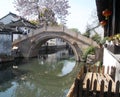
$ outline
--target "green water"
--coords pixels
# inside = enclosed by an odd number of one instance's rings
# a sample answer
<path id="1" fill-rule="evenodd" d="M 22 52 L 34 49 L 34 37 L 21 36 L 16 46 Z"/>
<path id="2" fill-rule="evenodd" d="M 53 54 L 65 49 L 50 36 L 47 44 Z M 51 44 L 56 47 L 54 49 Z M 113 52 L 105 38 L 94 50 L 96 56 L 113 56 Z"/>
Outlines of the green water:
<path id="1" fill-rule="evenodd" d="M 26 60 L 21 60 L 20 62 L 12 63 L 12 65 L 8 68 L 4 70 L 0 71 L 0 97 L 66 97 L 67 94 L 75 78 L 77 73 L 78 73 L 81 66 L 80 63 L 76 63 L 74 59 L 71 60 L 69 56 L 68 58 L 62 56 L 62 59 L 59 55 L 59 58 L 56 54 L 52 54 L 44 57 L 40 57 L 32 59 Z"/>

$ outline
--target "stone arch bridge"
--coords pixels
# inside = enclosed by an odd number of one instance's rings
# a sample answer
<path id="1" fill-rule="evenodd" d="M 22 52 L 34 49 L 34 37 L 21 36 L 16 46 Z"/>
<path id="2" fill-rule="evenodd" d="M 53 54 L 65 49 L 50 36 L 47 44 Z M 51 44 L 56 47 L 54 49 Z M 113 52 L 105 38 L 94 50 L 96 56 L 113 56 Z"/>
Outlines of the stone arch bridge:
<path id="1" fill-rule="evenodd" d="M 37 29 L 27 35 L 24 36 L 14 41 L 12 45 L 15 46 L 17 46 L 20 50 L 21 52 L 24 57 L 32 57 L 39 52 L 40 45 L 46 41 L 50 39 L 56 38 L 60 38 L 64 40 L 69 44 L 73 51 L 74 52 L 76 61 L 80 61 L 81 60 L 82 50 L 87 47 L 91 45 L 96 46 L 97 46 L 96 42 L 92 41 L 92 40 L 81 35 L 80 34 L 67 29 L 64 30 L 60 27 L 48 27 L 47 30 L 43 28 L 39 29 Z"/>

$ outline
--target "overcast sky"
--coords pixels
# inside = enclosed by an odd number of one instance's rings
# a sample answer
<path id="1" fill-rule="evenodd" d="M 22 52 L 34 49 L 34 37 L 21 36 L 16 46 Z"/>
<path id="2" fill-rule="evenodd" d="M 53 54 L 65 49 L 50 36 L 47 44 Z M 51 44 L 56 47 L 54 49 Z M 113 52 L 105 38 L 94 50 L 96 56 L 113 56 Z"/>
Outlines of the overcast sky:
<path id="1" fill-rule="evenodd" d="M 70 12 L 69 16 L 67 18 L 67 24 L 66 24 L 68 28 L 75 28 L 79 29 L 79 31 L 83 33 L 85 31 L 87 23 L 91 20 L 91 16 L 93 11 L 96 10 L 95 0 L 69 0 L 69 4 L 71 7 L 70 9 L 69 7 L 69 12 Z M 15 0 L 1 0 L 0 3 L 0 18 L 4 16 L 10 12 L 12 12 L 18 14 L 18 12 L 16 12 L 14 7 L 13 2 Z"/>

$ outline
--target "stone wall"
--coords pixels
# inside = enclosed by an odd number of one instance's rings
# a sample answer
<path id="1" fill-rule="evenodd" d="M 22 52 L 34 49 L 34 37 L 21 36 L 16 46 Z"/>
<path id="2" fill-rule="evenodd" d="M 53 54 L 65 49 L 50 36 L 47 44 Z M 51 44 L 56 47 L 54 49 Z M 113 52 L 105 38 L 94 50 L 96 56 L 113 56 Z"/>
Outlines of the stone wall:
<path id="1" fill-rule="evenodd" d="M 12 40 L 11 35 L 5 34 L 0 34 L 0 55 L 11 55 L 12 45 Z"/>

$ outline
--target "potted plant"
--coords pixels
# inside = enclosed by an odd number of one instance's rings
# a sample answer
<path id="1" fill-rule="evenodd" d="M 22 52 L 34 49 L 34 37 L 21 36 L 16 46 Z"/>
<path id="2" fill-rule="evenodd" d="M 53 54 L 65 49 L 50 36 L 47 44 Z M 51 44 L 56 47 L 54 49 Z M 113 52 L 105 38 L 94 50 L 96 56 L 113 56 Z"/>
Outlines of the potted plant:
<path id="1" fill-rule="evenodd" d="M 113 53 L 116 54 L 120 54 L 120 34 L 119 34 L 109 37 L 107 41 L 109 41 L 109 43 L 107 45 L 107 49 Z"/>

